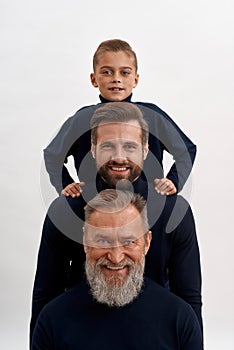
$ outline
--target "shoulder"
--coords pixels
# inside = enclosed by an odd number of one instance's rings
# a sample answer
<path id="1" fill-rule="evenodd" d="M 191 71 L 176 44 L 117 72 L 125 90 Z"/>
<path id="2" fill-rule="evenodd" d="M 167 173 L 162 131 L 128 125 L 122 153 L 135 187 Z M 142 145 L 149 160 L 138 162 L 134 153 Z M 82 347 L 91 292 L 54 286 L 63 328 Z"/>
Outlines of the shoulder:
<path id="1" fill-rule="evenodd" d="M 178 129 L 178 127 L 173 119 L 162 109 L 156 105 L 152 103 L 144 102 L 135 102 L 135 103 L 142 111 L 146 120 L 150 123 L 157 122 L 157 126 L 161 125 L 161 127 L 171 130 L 171 125 L 177 129 Z"/>
<path id="2" fill-rule="evenodd" d="M 189 203 L 183 196 L 179 195 L 175 194 L 177 195 L 167 196 L 167 197 L 163 214 L 167 216 L 168 217 L 167 230 L 166 228 L 167 233 L 178 230 L 185 235 L 193 231 L 194 233 L 195 229 L 195 226 L 194 219 L 191 207 Z"/>
<path id="3" fill-rule="evenodd" d="M 170 232 L 179 227 L 179 225 L 184 225 L 189 223 L 193 223 L 193 216 L 191 208 L 187 200 L 182 196 L 177 194 L 169 196 L 162 196 L 157 193 L 154 188 L 154 184 L 150 183 L 148 185 L 148 193 L 147 204 L 149 220 L 151 222 L 156 223 L 156 221 L 160 219 L 160 221 L 166 224 L 170 222 Z"/>
<path id="4" fill-rule="evenodd" d="M 45 221 L 44 227 L 46 232 L 51 235 L 57 235 L 57 233 L 64 233 L 68 237 L 76 241 L 80 242 L 81 237 L 83 236 L 82 231 L 80 228 L 83 227 L 84 221 L 84 208 L 88 201 L 92 198 L 97 194 L 97 190 L 95 184 L 87 184 L 84 188 L 83 192 L 81 196 L 75 198 L 69 197 L 62 195 L 57 197 L 51 204 L 48 210 Z"/>
<path id="5" fill-rule="evenodd" d="M 62 195 L 54 200 L 50 206 L 48 210 L 44 224 L 43 232 L 47 237 L 56 239 L 62 236 L 69 238 L 77 242 L 82 242 L 82 236 L 83 238 L 82 229 L 84 221 L 84 207 L 86 203 L 82 196 L 75 198 L 66 197 Z"/>
<path id="6" fill-rule="evenodd" d="M 158 319 L 159 324 L 164 326 L 161 329 L 161 334 L 165 335 L 167 339 L 176 334 L 176 343 L 179 342 L 181 349 L 202 349 L 202 338 L 201 331 L 196 314 L 190 305 L 183 300 L 172 293 L 169 290 L 158 285 L 154 282 L 146 278 L 145 283 L 145 298 L 144 302 L 148 305 L 148 316 L 154 323 Z M 150 300 L 150 307 L 148 304 L 148 300 Z"/>
<path id="7" fill-rule="evenodd" d="M 67 291 L 63 293 L 45 305 L 41 312 L 41 318 L 49 318 L 55 320 L 58 318 L 62 319 L 62 315 L 72 313 L 79 309 L 83 307 L 85 303 L 90 300 L 87 286 L 86 282 L 81 282 L 73 287 Z"/>
<path id="8" fill-rule="evenodd" d="M 87 112 L 89 110 L 94 110 L 100 105 L 101 105 L 99 102 L 98 104 L 88 105 L 89 106 L 84 106 L 78 109 L 71 118 L 76 116 L 77 115 Z"/>
<path id="9" fill-rule="evenodd" d="M 77 121 L 78 122 L 83 124 L 78 124 L 85 127 L 89 127 L 90 120 L 94 112 L 97 108 L 101 106 L 101 102 L 97 104 L 91 105 L 82 107 L 76 111 L 73 115 L 68 118 L 65 123 L 66 124 L 70 125 L 70 123 L 73 127 L 76 126 Z"/>
<path id="10" fill-rule="evenodd" d="M 167 313 L 168 315 L 170 314 L 174 317 L 178 319 L 179 317 L 183 319 L 188 317 L 192 317 L 195 315 L 193 310 L 191 306 L 182 299 L 171 292 L 166 288 L 159 285 L 155 282 L 148 278 L 145 278 L 145 283 L 143 293 L 145 293 L 145 299 L 151 300 L 151 305 L 152 309 L 157 308 L 158 311 Z"/>
<path id="11" fill-rule="evenodd" d="M 78 197 L 74 198 L 70 197 L 71 196 L 67 197 L 63 195 L 56 197 L 50 205 L 48 212 L 49 215 L 54 215 L 58 216 L 62 215 L 63 217 L 66 215 L 74 215 L 74 213 L 78 215 L 79 215 L 81 211 L 83 212 L 84 207 L 90 199 L 94 197 L 97 193 L 97 189 L 95 183 L 89 183 L 84 186 L 82 194 Z"/>
<path id="12" fill-rule="evenodd" d="M 84 200 L 83 196 L 80 196 L 75 198 L 69 197 L 63 196 L 65 195 L 61 195 L 55 199 L 51 204 L 48 210 L 48 214 L 50 217 L 58 219 L 58 218 L 63 217 L 63 219 L 66 215 L 71 218 L 74 214 L 74 212 L 79 213 L 81 209 L 83 212 L 83 209 L 86 204 L 85 200 Z"/>
<path id="13" fill-rule="evenodd" d="M 155 116 L 159 117 L 159 116 L 164 118 L 160 118 L 162 119 L 160 120 L 164 120 L 165 117 L 168 121 L 172 122 L 173 121 L 169 115 L 162 109 L 157 105 L 149 102 L 134 102 L 138 107 L 142 109 L 143 113 L 145 111 L 146 116 L 148 116 L 150 111 L 152 111 L 152 114 L 155 118 Z"/>
<path id="14" fill-rule="evenodd" d="M 164 111 L 159 107 L 157 105 L 150 102 L 146 102 L 139 101 L 135 102 L 132 102 L 139 106 L 145 107 L 153 110 L 159 113 L 163 114 L 165 113 L 166 115 L 165 111 Z"/>

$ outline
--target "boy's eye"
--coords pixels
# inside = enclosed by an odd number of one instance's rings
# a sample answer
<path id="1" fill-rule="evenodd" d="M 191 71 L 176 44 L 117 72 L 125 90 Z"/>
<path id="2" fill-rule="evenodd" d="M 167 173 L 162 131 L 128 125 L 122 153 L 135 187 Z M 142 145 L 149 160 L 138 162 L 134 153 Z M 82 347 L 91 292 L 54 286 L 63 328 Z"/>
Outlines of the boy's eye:
<path id="1" fill-rule="evenodd" d="M 128 71 L 123 71 L 122 74 L 125 75 L 130 75 L 130 72 Z"/>
<path id="2" fill-rule="evenodd" d="M 107 75 L 111 75 L 113 73 L 109 70 L 105 70 L 101 73 Z"/>

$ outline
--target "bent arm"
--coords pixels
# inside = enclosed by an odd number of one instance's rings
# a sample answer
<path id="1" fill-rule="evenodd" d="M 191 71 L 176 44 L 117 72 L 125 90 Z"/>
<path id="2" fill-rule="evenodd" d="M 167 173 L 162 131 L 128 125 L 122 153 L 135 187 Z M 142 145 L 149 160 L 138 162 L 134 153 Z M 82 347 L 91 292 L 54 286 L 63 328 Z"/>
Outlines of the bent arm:
<path id="1" fill-rule="evenodd" d="M 178 192 L 181 191 L 191 172 L 195 159 L 197 150 L 195 144 L 187 137 L 173 120 L 169 116 L 161 114 L 158 125 L 159 133 L 160 140 L 163 145 L 165 150 L 173 156 L 174 162 L 169 171 L 165 176 L 173 182 L 176 187 Z"/>
<path id="2" fill-rule="evenodd" d="M 62 189 L 74 181 L 70 175 L 67 169 L 64 165 L 67 161 L 67 157 L 71 155 L 74 156 L 75 164 L 78 173 L 78 168 L 83 158 L 90 149 L 91 145 L 90 134 L 90 120 L 96 107 L 94 106 L 89 107 L 85 107 L 81 109 L 72 117 L 68 118 L 52 141 L 50 143 L 44 150 L 44 156 L 45 166 L 50 178 L 51 183 L 56 189 L 59 194 L 61 194 Z"/>
<path id="3" fill-rule="evenodd" d="M 197 316 L 199 322 L 202 330 L 202 317 L 201 310 L 202 306 L 201 287 L 201 277 L 200 256 L 194 220 L 191 208 L 189 206 L 181 221 L 173 233 L 173 244 L 169 267 L 169 282 L 171 291 L 191 305 Z M 186 202 L 180 197 L 181 202 Z M 185 203 L 181 203 L 182 208 Z"/>
<path id="4" fill-rule="evenodd" d="M 74 118 L 72 117 L 65 122 L 57 134 L 47 147 L 43 150 L 44 152 L 44 156 L 45 166 L 50 178 L 51 183 L 56 189 L 60 195 L 63 188 L 63 181 L 67 184 L 71 183 L 74 181 L 70 175 L 67 169 L 63 164 L 67 162 L 67 158 L 71 153 L 70 151 L 72 146 L 76 140 L 76 136 L 74 134 Z"/>
<path id="5" fill-rule="evenodd" d="M 149 138 L 149 146 L 150 150 L 161 166 L 162 168 L 163 160 L 163 152 L 166 151 L 173 156 L 174 162 L 168 173 L 160 176 L 157 175 L 153 178 L 160 178 L 165 177 L 172 181 L 176 187 L 177 192 L 181 191 L 191 172 L 196 155 L 196 145 L 190 140 L 173 120 L 162 110 L 157 106 L 153 104 L 137 102 L 140 105 L 144 115 L 149 125 L 149 129 L 150 133 Z"/>

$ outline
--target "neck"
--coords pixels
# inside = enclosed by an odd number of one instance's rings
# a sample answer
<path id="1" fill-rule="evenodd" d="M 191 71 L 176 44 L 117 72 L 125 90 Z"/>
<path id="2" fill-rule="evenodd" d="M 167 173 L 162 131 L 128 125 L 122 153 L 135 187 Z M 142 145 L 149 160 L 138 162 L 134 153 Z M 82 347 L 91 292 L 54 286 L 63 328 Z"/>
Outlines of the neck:
<path id="1" fill-rule="evenodd" d="M 103 96 L 99 95 L 99 97 L 102 103 L 110 102 L 114 102 L 112 101 L 110 101 L 104 98 Z M 132 94 L 130 94 L 127 98 L 119 102 L 131 102 L 131 100 Z"/>

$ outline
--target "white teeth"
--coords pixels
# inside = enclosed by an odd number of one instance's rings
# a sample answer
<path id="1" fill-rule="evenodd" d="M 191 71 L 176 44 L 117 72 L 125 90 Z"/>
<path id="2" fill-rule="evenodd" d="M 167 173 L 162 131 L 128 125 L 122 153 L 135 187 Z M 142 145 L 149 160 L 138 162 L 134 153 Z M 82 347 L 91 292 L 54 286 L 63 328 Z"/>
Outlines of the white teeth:
<path id="1" fill-rule="evenodd" d="M 126 166 L 125 168 L 120 168 L 112 167 L 112 170 L 117 171 L 126 171 L 127 170 Z"/>
<path id="2" fill-rule="evenodd" d="M 116 266 L 118 267 L 112 266 L 106 266 L 108 269 L 113 270 L 120 270 L 124 268 L 124 266 L 120 267 Z"/>

